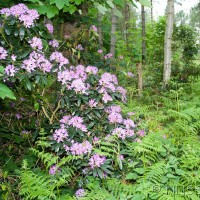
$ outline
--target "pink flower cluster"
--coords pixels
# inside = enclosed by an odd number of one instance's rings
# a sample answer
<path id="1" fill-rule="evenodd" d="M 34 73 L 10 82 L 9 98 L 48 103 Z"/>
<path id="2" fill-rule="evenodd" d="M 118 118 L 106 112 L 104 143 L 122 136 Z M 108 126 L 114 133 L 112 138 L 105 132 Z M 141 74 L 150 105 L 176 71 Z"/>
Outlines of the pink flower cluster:
<path id="1" fill-rule="evenodd" d="M 49 33 L 53 34 L 54 28 L 52 24 L 47 24 L 45 25 Z"/>
<path id="2" fill-rule="evenodd" d="M 21 67 L 21 68 L 26 70 L 27 72 L 31 72 L 36 70 L 37 68 L 44 72 L 50 72 L 52 68 L 52 64 L 46 59 L 42 53 L 38 53 L 35 51 L 34 51 L 29 55 L 29 59 L 23 61 L 23 63 Z"/>
<path id="3" fill-rule="evenodd" d="M 69 116 L 64 116 L 60 121 L 60 123 L 67 125 L 68 126 L 66 127 L 71 126 L 78 129 L 82 130 L 83 132 L 87 132 L 87 128 L 83 123 L 83 119 L 81 117 L 75 116 L 71 117 L 73 116 L 67 115 Z"/>
<path id="4" fill-rule="evenodd" d="M 49 45 L 55 48 L 59 47 L 59 45 L 58 41 L 54 39 L 54 40 L 49 41 Z"/>
<path id="5" fill-rule="evenodd" d="M 110 53 L 109 53 L 105 55 L 104 58 L 106 60 L 112 58 L 113 55 Z"/>
<path id="6" fill-rule="evenodd" d="M 65 58 L 61 52 L 56 51 L 52 53 L 50 57 L 50 61 L 54 61 L 59 64 L 60 68 L 61 67 L 65 65 L 70 63 L 69 62 L 67 58 Z"/>
<path id="7" fill-rule="evenodd" d="M 133 73 L 129 71 L 127 74 L 128 77 L 134 77 L 134 74 Z"/>
<path id="8" fill-rule="evenodd" d="M 30 28 L 30 27 L 34 26 L 34 21 L 39 18 L 39 15 L 37 11 L 33 9 L 28 9 L 28 7 L 24 4 L 20 3 L 20 4 L 15 5 L 10 8 L 4 8 L 0 10 L 0 14 L 5 14 L 7 16 L 11 15 L 18 18 L 20 22 L 22 22 L 26 28 Z"/>
<path id="9" fill-rule="evenodd" d="M 67 69 L 63 71 L 58 72 L 58 81 L 62 82 L 62 84 L 65 84 L 68 90 L 75 90 L 75 91 L 83 94 L 87 94 L 87 92 L 86 92 L 90 87 L 91 86 L 87 83 L 85 83 L 86 80 L 88 76 L 84 66 L 80 65 L 79 65 L 75 67 L 71 66 L 70 69 Z"/>
<path id="10" fill-rule="evenodd" d="M 10 65 L 6 66 L 6 67 L 4 71 L 6 75 L 13 77 L 17 71 L 17 69 L 13 66 L 15 65 Z"/>
<path id="11" fill-rule="evenodd" d="M 90 28 L 90 30 L 96 32 L 96 34 L 98 30 L 97 27 L 94 25 L 92 25 Z"/>
<path id="12" fill-rule="evenodd" d="M 122 96 L 122 101 L 125 102 L 126 102 L 127 99 L 126 96 L 127 91 L 123 88 L 124 87 L 119 86 L 118 85 L 117 90 Z"/>
<path id="13" fill-rule="evenodd" d="M 68 133 L 64 125 L 62 123 L 60 129 L 57 129 L 53 135 L 53 139 L 58 143 L 63 142 L 65 138 L 66 140 L 68 136 Z"/>
<path id="14" fill-rule="evenodd" d="M 6 58 L 8 55 L 7 51 L 2 47 L 0 47 L 0 60 L 6 59 Z"/>
<path id="15" fill-rule="evenodd" d="M 98 68 L 94 66 L 87 66 L 86 68 L 86 72 L 89 73 L 96 75 L 98 72 Z"/>
<path id="16" fill-rule="evenodd" d="M 72 146 L 70 148 L 71 153 L 74 155 L 82 155 L 86 154 L 91 153 L 92 149 L 92 145 L 87 141 L 85 141 L 81 143 L 77 143 L 77 142 L 72 144 Z"/>
<path id="17" fill-rule="evenodd" d="M 90 99 L 88 103 L 89 107 L 92 108 L 96 107 L 98 103 L 93 99 Z"/>
<path id="18" fill-rule="evenodd" d="M 42 50 L 43 46 L 42 41 L 40 38 L 34 37 L 29 41 L 30 46 L 35 49 Z"/>
<path id="19" fill-rule="evenodd" d="M 87 194 L 85 194 L 85 190 L 83 189 L 78 189 L 75 194 L 76 197 L 79 198 L 83 197 Z"/>
<path id="20" fill-rule="evenodd" d="M 105 110 L 108 114 L 109 112 L 108 119 L 111 124 L 121 123 L 123 122 L 123 118 L 120 112 L 121 112 L 121 110 L 120 106 L 112 106 L 110 107 L 109 107 Z"/>
<path id="21" fill-rule="evenodd" d="M 57 167 L 59 166 L 53 165 L 52 165 L 49 170 L 49 174 L 51 175 L 55 175 L 59 168 Z"/>
<path id="22" fill-rule="evenodd" d="M 101 156 L 98 154 L 94 154 L 89 160 L 89 164 L 91 168 L 92 169 L 93 169 L 97 167 L 97 168 L 104 164 L 106 160 L 106 157 L 105 156 Z"/>
<path id="23" fill-rule="evenodd" d="M 99 49 L 97 52 L 100 54 L 103 53 L 103 50 Z"/>
<path id="24" fill-rule="evenodd" d="M 81 44 L 78 44 L 76 47 L 77 50 L 83 51 L 84 49 Z"/>
<path id="25" fill-rule="evenodd" d="M 134 130 L 129 129 L 125 129 L 120 127 L 121 128 L 115 128 L 112 132 L 111 134 L 114 135 L 116 135 L 123 140 L 127 138 L 125 137 L 130 137 L 134 136 Z"/>

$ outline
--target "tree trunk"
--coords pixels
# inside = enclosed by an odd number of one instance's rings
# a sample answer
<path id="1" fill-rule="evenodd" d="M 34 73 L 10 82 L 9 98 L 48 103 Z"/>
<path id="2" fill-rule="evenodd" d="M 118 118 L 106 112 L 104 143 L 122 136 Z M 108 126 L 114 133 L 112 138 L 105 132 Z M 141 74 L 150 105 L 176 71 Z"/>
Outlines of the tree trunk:
<path id="1" fill-rule="evenodd" d="M 153 21 L 153 0 L 151 0 L 151 21 Z"/>
<path id="2" fill-rule="evenodd" d="M 145 36 L 146 38 L 145 23 L 145 10 L 143 5 L 141 9 L 142 21 L 142 62 L 143 66 L 145 63 L 146 49 L 146 40 Z"/>
<path id="3" fill-rule="evenodd" d="M 174 12 L 174 0 L 168 0 L 167 5 L 167 18 L 165 34 L 164 54 L 164 62 L 163 79 L 163 87 L 166 87 L 168 85 L 171 75 L 171 60 L 172 54 L 171 50 L 172 42 L 173 26 Z"/>
<path id="4" fill-rule="evenodd" d="M 113 58 L 115 57 L 115 53 L 116 39 L 115 33 L 116 31 L 116 26 L 117 18 L 115 14 L 115 8 L 116 10 L 115 6 L 112 10 L 112 14 L 111 25 L 111 41 L 110 48 L 110 52 L 113 56 Z"/>
<path id="5" fill-rule="evenodd" d="M 143 90 L 143 86 L 142 71 L 142 66 L 141 62 L 140 62 L 136 64 L 137 68 L 138 80 L 138 96 L 141 97 L 142 95 Z"/>
<path id="6" fill-rule="evenodd" d="M 102 24 L 102 14 L 98 13 L 97 19 L 98 21 L 98 31 L 99 39 L 98 37 L 99 41 L 99 49 L 103 49 L 103 39 Z"/>
<path id="7" fill-rule="evenodd" d="M 124 26 L 125 35 L 126 47 L 128 53 L 129 51 L 129 27 L 130 13 L 130 7 L 128 2 L 126 0 L 125 4 L 124 15 L 124 20 L 125 28 Z"/>

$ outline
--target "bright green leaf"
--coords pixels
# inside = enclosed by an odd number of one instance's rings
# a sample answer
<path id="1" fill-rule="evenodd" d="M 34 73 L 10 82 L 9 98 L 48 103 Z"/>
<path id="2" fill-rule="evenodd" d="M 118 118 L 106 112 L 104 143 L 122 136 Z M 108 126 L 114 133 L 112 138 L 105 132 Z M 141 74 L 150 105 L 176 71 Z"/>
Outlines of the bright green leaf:
<path id="1" fill-rule="evenodd" d="M 11 98 L 9 99 L 14 99 L 15 101 L 16 98 L 13 93 L 7 86 L 0 83 L 0 96 L 3 100 L 5 97 Z"/>
<path id="2" fill-rule="evenodd" d="M 50 0 L 51 5 L 52 4 L 56 4 L 56 6 L 59 10 L 63 9 L 65 5 L 68 6 L 69 6 L 69 0 Z"/>
<path id="3" fill-rule="evenodd" d="M 151 7 L 151 2 L 148 0 L 139 0 L 140 4 L 146 7 Z"/>
<path id="4" fill-rule="evenodd" d="M 136 180 L 138 177 L 139 176 L 135 173 L 131 173 L 127 174 L 125 179 L 128 180 Z"/>

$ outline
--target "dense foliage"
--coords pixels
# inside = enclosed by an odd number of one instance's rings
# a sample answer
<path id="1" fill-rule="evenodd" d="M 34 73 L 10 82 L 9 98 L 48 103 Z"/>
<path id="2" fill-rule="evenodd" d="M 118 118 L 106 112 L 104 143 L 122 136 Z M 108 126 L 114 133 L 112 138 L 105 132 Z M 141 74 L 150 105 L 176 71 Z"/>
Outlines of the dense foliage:
<path id="1" fill-rule="evenodd" d="M 101 50 L 98 44 L 98 22 L 93 18 L 96 12 L 104 13 L 114 6 L 119 6 L 118 11 L 122 12 L 121 7 L 129 2 L 119 1 L 92 1 L 88 4 L 84 0 L 60 1 L 48 1 L 30 0 L 26 5 L 22 3 L 0 10 L 0 112 L 0 191 L 0 200 L 14 199 L 57 199 L 64 200 L 77 199 L 88 200 L 92 199 L 105 200 L 144 200 L 199 199 L 200 176 L 199 141 L 200 120 L 199 89 L 199 66 L 194 62 L 199 48 L 196 42 L 196 33 L 191 27 L 184 25 L 174 27 L 173 44 L 172 80 L 168 91 L 162 91 L 159 85 L 162 77 L 165 24 L 165 17 L 161 18 L 156 22 L 148 22 L 146 30 L 147 51 L 143 80 L 145 89 L 142 96 L 137 96 L 137 66 L 142 60 L 140 25 L 135 14 L 132 20 L 125 22 L 129 25 L 124 28 L 124 21 L 120 17 L 116 36 L 117 40 L 115 57 L 109 52 L 110 29 L 109 14 L 103 16 L 103 32 L 106 36 Z M 89 11 L 88 16 L 83 16 L 75 31 L 70 35 L 61 35 L 48 19 L 43 20 L 39 13 L 51 17 L 58 15 L 53 19 L 53 24 L 65 20 L 62 14 L 66 12 L 68 16 L 76 11 L 81 11 L 85 5 L 95 12 Z M 148 1 L 140 0 L 142 4 L 149 5 Z M 125 42 L 124 35 L 127 37 Z"/>

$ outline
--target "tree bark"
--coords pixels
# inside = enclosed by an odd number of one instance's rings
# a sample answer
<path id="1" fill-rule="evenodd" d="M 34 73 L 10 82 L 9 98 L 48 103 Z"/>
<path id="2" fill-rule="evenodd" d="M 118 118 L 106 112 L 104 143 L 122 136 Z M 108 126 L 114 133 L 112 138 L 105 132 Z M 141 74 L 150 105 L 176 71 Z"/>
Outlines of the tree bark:
<path id="1" fill-rule="evenodd" d="M 146 50 L 146 37 L 145 39 L 146 35 L 146 32 L 145 27 L 146 29 L 145 24 L 145 10 L 143 5 L 141 9 L 142 21 L 142 64 L 144 65 L 145 64 Z"/>
<path id="2" fill-rule="evenodd" d="M 141 97 L 142 95 L 143 90 L 143 86 L 142 71 L 142 66 L 141 62 L 140 62 L 136 64 L 137 68 L 138 78 L 138 96 Z"/>
<path id="3" fill-rule="evenodd" d="M 151 21 L 153 21 L 153 0 L 151 0 Z"/>
<path id="4" fill-rule="evenodd" d="M 103 39 L 102 24 L 102 14 L 98 13 L 97 19 L 98 21 L 98 31 L 99 39 L 98 37 L 99 41 L 99 49 L 103 49 Z"/>
<path id="5" fill-rule="evenodd" d="M 164 62 L 163 79 L 163 87 L 166 87 L 168 84 L 170 80 L 171 74 L 171 66 L 172 48 L 171 50 L 172 42 L 173 27 L 174 13 L 174 0 L 168 0 L 167 5 L 167 20 L 165 34 L 164 54 Z"/>
<path id="6" fill-rule="evenodd" d="M 130 7 L 128 2 L 126 0 L 125 4 L 124 15 L 124 23 L 125 25 L 124 30 L 125 34 L 126 48 L 129 53 L 129 27 L 130 13 Z"/>
<path id="7" fill-rule="evenodd" d="M 111 25 L 111 41 L 110 48 L 110 52 L 113 56 L 114 59 L 115 56 L 115 52 L 116 40 L 115 31 L 116 33 L 116 28 L 117 18 L 115 14 L 115 8 L 116 10 L 115 6 L 112 10 L 112 14 Z"/>

